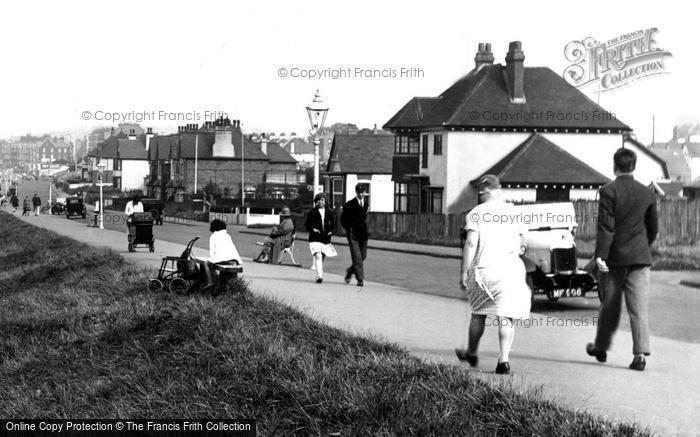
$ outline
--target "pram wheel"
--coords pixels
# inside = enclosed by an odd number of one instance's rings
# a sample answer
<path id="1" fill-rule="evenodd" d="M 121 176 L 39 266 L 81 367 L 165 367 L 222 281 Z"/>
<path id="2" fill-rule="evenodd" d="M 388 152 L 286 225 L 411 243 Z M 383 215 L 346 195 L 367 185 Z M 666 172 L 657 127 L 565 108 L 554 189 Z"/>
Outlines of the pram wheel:
<path id="1" fill-rule="evenodd" d="M 175 278 L 170 281 L 169 288 L 172 293 L 183 295 L 187 293 L 189 289 L 189 285 L 190 285 L 188 281 L 182 278 Z"/>
<path id="2" fill-rule="evenodd" d="M 160 280 L 156 279 L 150 279 L 148 283 L 148 288 L 149 292 L 153 292 L 153 293 L 162 291 L 163 289 L 163 284 Z"/>

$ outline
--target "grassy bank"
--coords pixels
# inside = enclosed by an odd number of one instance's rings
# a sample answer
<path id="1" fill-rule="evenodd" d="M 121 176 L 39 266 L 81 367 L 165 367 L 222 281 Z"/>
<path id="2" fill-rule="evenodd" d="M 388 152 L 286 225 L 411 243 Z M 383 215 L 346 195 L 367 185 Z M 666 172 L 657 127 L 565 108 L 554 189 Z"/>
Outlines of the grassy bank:
<path id="1" fill-rule="evenodd" d="M 567 411 L 553 403 L 538 400 L 537 394 L 504 385 L 490 385 L 471 377 L 459 367 L 426 364 L 397 347 L 354 336 L 320 324 L 283 305 L 248 293 L 242 280 L 233 284 L 231 292 L 218 297 L 147 294 L 144 283 L 150 273 L 128 264 L 112 251 L 92 248 L 38 229 L 0 212 L 0 228 L 6 231 L 0 252 L 0 394 L 0 417 L 147 418 L 257 418 L 261 434 L 325 435 L 336 432 L 347 435 L 647 435 L 635 426 L 613 424 L 589 414 Z"/>

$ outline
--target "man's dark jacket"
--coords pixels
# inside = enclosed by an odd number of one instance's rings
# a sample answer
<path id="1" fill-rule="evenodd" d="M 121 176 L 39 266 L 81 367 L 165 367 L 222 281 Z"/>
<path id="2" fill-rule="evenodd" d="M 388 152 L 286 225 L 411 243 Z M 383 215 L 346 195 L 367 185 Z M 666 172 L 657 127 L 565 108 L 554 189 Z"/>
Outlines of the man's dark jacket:
<path id="1" fill-rule="evenodd" d="M 326 208 L 323 222 L 322 223 L 321 215 L 318 208 L 314 207 L 307 215 L 305 223 L 305 227 L 309 233 L 309 242 L 320 242 L 324 244 L 331 244 L 331 236 L 335 229 L 335 220 L 333 212 Z M 320 231 L 315 233 L 314 229 Z"/>
<path id="2" fill-rule="evenodd" d="M 38 196 L 34 196 L 32 199 L 32 202 L 35 207 L 37 206 L 41 206 L 41 201 L 39 197 Z"/>
<path id="3" fill-rule="evenodd" d="M 635 180 L 631 175 L 620 175 L 614 181 L 604 186 L 600 190 L 597 231 L 596 252 L 595 256 L 605 260 L 609 267 L 650 266 L 652 262 L 650 247 L 657 235 L 658 229 L 658 215 L 655 196 L 651 190 Z"/>
<path id="4" fill-rule="evenodd" d="M 361 242 L 364 242 L 368 240 L 368 233 L 366 221 L 368 205 L 366 198 L 361 207 L 357 198 L 353 198 L 353 199 L 345 203 L 341 216 L 341 224 L 346 231 L 346 235 L 352 235 L 353 238 Z"/>

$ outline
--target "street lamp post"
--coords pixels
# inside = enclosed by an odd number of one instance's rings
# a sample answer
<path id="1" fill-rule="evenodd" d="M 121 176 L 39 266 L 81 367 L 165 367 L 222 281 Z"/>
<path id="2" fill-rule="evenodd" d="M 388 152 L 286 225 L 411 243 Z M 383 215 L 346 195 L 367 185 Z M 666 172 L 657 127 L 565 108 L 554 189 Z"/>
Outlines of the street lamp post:
<path id="1" fill-rule="evenodd" d="M 103 177 L 103 172 L 105 168 L 105 164 L 103 162 L 99 162 L 97 166 L 98 168 L 98 181 L 100 185 L 100 190 L 99 213 L 100 214 L 99 227 L 100 229 L 104 229 L 103 222 L 104 224 L 104 216 L 103 193 L 103 183 L 102 185 Z"/>
<path id="2" fill-rule="evenodd" d="M 313 191 L 314 195 L 321 192 L 319 181 L 320 151 L 319 151 L 321 139 L 319 135 L 322 131 L 326 116 L 328 112 L 329 108 L 322 98 L 318 90 L 317 90 L 314 98 L 310 105 L 306 107 L 307 112 L 311 126 L 310 134 L 313 138 L 314 148 L 314 184 Z"/>

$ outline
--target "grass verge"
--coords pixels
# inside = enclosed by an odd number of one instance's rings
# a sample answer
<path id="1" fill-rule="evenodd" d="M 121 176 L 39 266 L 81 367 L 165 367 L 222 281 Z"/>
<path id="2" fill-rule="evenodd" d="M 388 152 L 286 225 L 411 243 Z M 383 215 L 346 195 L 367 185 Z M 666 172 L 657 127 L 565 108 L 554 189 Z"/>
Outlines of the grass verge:
<path id="1" fill-rule="evenodd" d="M 5 230 L 0 260 L 0 416 L 34 418 L 257 418 L 260 435 L 275 434 L 314 435 L 336 433 L 343 435 L 649 435 L 636 425 L 616 424 L 586 413 L 568 411 L 553 403 L 540 400 L 537 392 L 520 390 L 507 384 L 490 385 L 453 366 L 426 364 L 396 346 L 354 336 L 321 324 L 280 303 L 252 295 L 241 280 L 233 284 L 231 292 L 216 298 L 146 293 L 145 281 L 151 272 L 130 265 L 114 252 L 90 247 L 37 228 L 6 214 L 0 214 L 0 227 Z"/>

